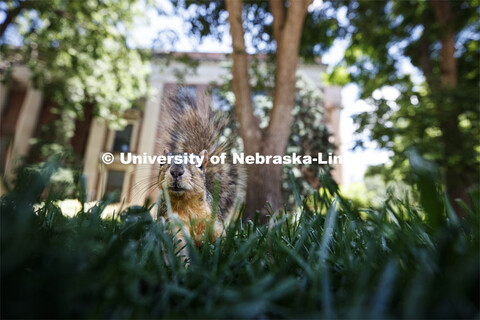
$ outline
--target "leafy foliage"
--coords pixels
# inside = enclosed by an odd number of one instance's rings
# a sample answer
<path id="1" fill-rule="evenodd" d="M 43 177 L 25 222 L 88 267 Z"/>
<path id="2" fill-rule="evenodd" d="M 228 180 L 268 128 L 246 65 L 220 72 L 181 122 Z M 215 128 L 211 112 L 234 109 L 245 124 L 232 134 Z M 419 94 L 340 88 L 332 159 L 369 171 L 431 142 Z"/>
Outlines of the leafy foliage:
<path id="1" fill-rule="evenodd" d="M 322 153 L 325 161 L 329 152 L 333 154 L 335 146 L 329 142 L 330 133 L 328 131 L 324 117 L 324 108 L 321 90 L 305 74 L 298 74 L 296 81 L 296 95 L 295 104 L 292 111 L 293 119 L 287 146 L 287 154 L 306 155 L 317 157 L 317 153 Z M 319 188 L 321 183 L 318 177 L 324 173 L 329 173 L 332 169 L 331 165 L 311 164 L 283 164 L 282 182 L 282 198 L 290 209 L 295 205 L 295 198 L 289 182 L 289 172 L 293 171 L 294 179 L 300 194 L 310 193 Z M 262 64 L 252 63 L 251 71 L 254 75 L 253 79 L 255 113 L 260 120 L 260 128 L 264 128 L 268 125 L 273 102 L 271 95 L 274 89 L 273 79 L 269 76 L 273 67 L 270 63 Z M 218 97 L 217 108 L 227 112 L 232 121 L 229 129 L 224 132 L 224 136 L 235 141 L 235 149 L 239 152 L 243 151 L 242 142 L 240 138 L 235 139 L 232 137 L 239 137 L 239 125 L 234 111 L 235 99 L 232 89 L 232 82 L 229 78 L 225 85 L 215 92 Z"/>
<path id="2" fill-rule="evenodd" d="M 350 81 L 357 83 L 362 91 L 360 97 L 375 108 L 371 111 L 359 113 L 354 119 L 360 132 L 366 133 L 383 148 L 394 151 L 391 165 L 385 173 L 393 172 L 408 180 L 408 168 L 404 153 L 409 147 L 414 146 L 425 157 L 440 165 L 448 187 L 452 193 L 465 189 L 478 181 L 479 174 L 480 126 L 478 107 L 479 103 L 478 86 L 480 77 L 478 37 L 480 25 L 478 17 L 478 1 L 440 1 L 452 15 L 452 21 L 440 21 L 435 17 L 434 2 L 414 1 L 391 1 L 377 2 L 361 1 L 337 1 L 332 3 L 338 10 L 345 12 L 344 34 L 350 42 L 343 59 L 332 74 L 332 79 L 345 83 L 344 73 L 348 71 Z M 449 35 L 442 23 L 446 23 L 455 35 L 453 52 L 457 69 L 456 87 L 449 87 L 442 83 L 445 72 L 442 68 L 442 39 Z M 363 147 L 363 141 L 359 140 L 356 147 Z"/>
<path id="3" fill-rule="evenodd" d="M 442 193 L 433 189 L 420 188 L 422 203 L 435 203 L 439 206 L 426 206 L 424 210 L 409 203 L 408 199 L 388 199 L 379 210 L 365 209 L 368 219 L 360 219 L 358 210 L 351 208 L 349 201 L 339 196 L 333 181 L 325 181 L 325 188 L 314 194 L 314 205 L 310 211 L 306 206 L 301 214 L 286 213 L 271 219 L 269 225 L 259 225 L 254 221 L 237 220 L 228 227 L 225 234 L 214 243 L 205 242 L 200 249 L 188 243 L 190 263 L 187 269 L 175 252 L 175 245 L 169 224 L 152 222 L 145 207 L 124 219 L 101 220 L 100 215 L 112 198 L 107 198 L 87 212 L 81 211 L 73 218 L 64 218 L 52 194 L 42 207 L 33 206 L 53 169 L 47 167 L 44 172 L 31 175 L 28 188 L 16 190 L 1 198 L 1 255 L 2 317 L 201 318 L 279 318 L 290 317 L 335 318 L 426 317 L 441 318 L 452 317 L 471 318 L 478 315 L 479 269 L 479 223 L 480 205 L 477 199 L 465 218 L 459 220 L 452 214 Z M 413 171 L 422 185 L 436 184 L 437 180 L 430 165 L 411 153 Z"/>
<path id="4" fill-rule="evenodd" d="M 225 26 L 227 22 L 228 14 L 226 10 L 224 1 L 217 0 L 208 2 L 196 0 L 172 0 L 176 13 L 182 16 L 186 21 L 190 28 L 189 32 L 201 41 L 207 37 L 213 37 L 220 40 L 228 30 Z M 300 55 L 309 62 L 327 49 L 339 34 L 344 34 L 344 30 L 339 28 L 337 21 L 334 17 L 335 7 L 326 1 L 323 6 L 318 6 L 308 12 L 304 27 L 307 31 L 302 34 L 300 46 Z M 275 52 L 276 44 L 273 35 L 273 19 L 269 1 L 250 0 L 243 3 L 244 12 L 243 17 L 247 48 L 256 53 L 262 53 L 271 54 Z"/>
<path id="5" fill-rule="evenodd" d="M 78 176 L 77 171 L 81 166 L 81 161 L 73 150 L 70 141 L 75 132 L 75 119 L 82 119 L 87 104 L 93 106 L 93 114 L 115 128 L 127 124 L 122 114 L 133 106 L 148 93 L 147 80 L 149 69 L 146 54 L 128 47 L 127 42 L 128 31 L 131 27 L 135 17 L 141 14 L 136 0 L 122 1 L 88 1 L 80 0 L 64 1 L 58 0 L 48 1 L 10 0 L 0 4 L 0 9 L 6 14 L 1 26 L 2 34 L 0 41 L 0 81 L 8 82 L 11 78 L 14 68 L 24 66 L 30 69 L 32 86 L 43 92 L 44 101 L 55 115 L 54 119 L 42 127 L 37 137 L 32 142 L 30 154 L 23 164 L 36 163 L 30 168 L 21 167 L 18 171 L 33 170 L 44 165 L 38 162 L 46 160 L 61 160 L 64 167 L 64 178 L 57 175 L 51 182 L 57 181 L 58 189 L 65 185 L 62 181 L 70 181 Z M 71 196 L 76 194 L 70 187 L 61 193 Z"/>
<path id="6" fill-rule="evenodd" d="M 7 15 L 15 15 L 0 43 L 2 60 L 1 69 L 2 81 L 6 81 L 14 66 L 18 64 L 27 65 L 32 72 L 32 79 L 34 86 L 42 89 L 46 96 L 58 105 L 59 110 L 68 110 L 77 115 L 82 115 L 84 102 L 92 102 L 95 106 L 95 114 L 109 121 L 119 122 L 123 111 L 132 107 L 132 103 L 147 93 L 147 77 L 149 70 L 142 53 L 127 46 L 127 32 L 132 25 L 134 17 L 140 14 L 136 1 L 85 1 L 81 0 L 65 1 L 22 1 L 9 1 L 1 7 Z M 8 37 L 10 30 L 14 39 Z M 14 44 L 20 40 L 19 46 Z"/>

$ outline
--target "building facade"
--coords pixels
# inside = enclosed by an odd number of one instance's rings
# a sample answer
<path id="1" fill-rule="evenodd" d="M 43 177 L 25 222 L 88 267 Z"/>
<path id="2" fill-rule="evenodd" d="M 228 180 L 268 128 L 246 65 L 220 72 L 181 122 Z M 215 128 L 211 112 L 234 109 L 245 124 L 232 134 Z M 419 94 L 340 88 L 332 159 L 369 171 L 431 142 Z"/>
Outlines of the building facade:
<path id="1" fill-rule="evenodd" d="M 91 106 L 85 105 L 85 118 L 76 121 L 76 130 L 71 142 L 75 151 L 82 159 L 83 172 L 86 178 L 87 200 L 92 201 L 101 199 L 105 193 L 116 189 L 121 191 L 120 201 L 128 205 L 143 204 L 147 196 L 155 200 L 157 192 L 155 185 L 157 170 L 156 165 L 126 165 L 119 162 L 119 152 L 129 152 L 140 155 L 152 155 L 161 153 L 157 142 L 162 128 L 162 102 L 167 92 L 171 93 L 181 89 L 194 96 L 201 95 L 208 89 L 225 83 L 230 71 L 228 67 L 231 60 L 226 54 L 203 53 L 173 54 L 186 57 L 197 66 L 193 69 L 178 59 L 170 59 L 164 54 L 159 54 L 152 60 L 152 73 L 149 80 L 153 93 L 147 99 L 143 110 L 133 108 L 124 114 L 128 124 L 123 130 L 116 131 L 111 129 L 100 119 L 94 118 Z M 54 116 L 51 112 L 52 103 L 30 84 L 28 68 L 19 67 L 14 70 L 13 80 L 9 86 L 0 85 L 0 102 L 2 119 L 0 123 L 1 145 L 1 168 L 7 180 L 13 177 L 13 171 L 28 152 L 31 139 L 37 135 L 42 125 L 51 121 Z M 332 141 L 340 151 L 340 133 L 341 87 L 324 86 L 319 75 L 325 71 L 325 65 L 319 64 L 298 65 L 297 73 L 308 76 L 323 91 L 324 121 L 332 135 Z M 107 165 L 100 160 L 106 151 L 115 155 L 115 161 Z M 341 166 L 336 166 L 333 175 L 336 181 L 341 183 L 342 179 Z M 4 193 L 4 185 L 0 191 Z M 215 104 L 215 97 L 211 98 Z"/>

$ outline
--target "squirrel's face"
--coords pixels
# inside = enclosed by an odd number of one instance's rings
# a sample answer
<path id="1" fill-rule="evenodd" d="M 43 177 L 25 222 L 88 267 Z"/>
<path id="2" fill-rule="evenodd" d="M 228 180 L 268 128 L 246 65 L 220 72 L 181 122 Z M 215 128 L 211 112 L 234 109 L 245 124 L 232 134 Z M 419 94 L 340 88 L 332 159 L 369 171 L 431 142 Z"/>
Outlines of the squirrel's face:
<path id="1" fill-rule="evenodd" d="M 159 188 L 163 190 L 163 186 L 165 185 L 171 198 L 188 198 L 198 196 L 203 196 L 205 192 L 205 179 L 204 162 L 200 165 L 193 163 L 185 162 L 187 163 L 179 163 L 165 164 L 160 167 L 158 182 Z"/>

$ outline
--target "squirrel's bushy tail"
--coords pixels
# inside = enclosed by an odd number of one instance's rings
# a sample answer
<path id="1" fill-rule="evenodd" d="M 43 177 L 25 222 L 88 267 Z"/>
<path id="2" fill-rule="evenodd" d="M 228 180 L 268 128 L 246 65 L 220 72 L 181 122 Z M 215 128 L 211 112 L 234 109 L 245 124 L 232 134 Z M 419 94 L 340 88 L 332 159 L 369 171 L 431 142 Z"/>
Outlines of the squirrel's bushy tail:
<path id="1" fill-rule="evenodd" d="M 195 100 L 185 95 L 176 95 L 170 97 L 164 105 L 164 113 L 168 116 L 166 133 L 162 143 L 168 152 L 184 152 L 200 154 L 201 150 L 207 150 L 209 159 L 213 156 L 219 156 L 223 153 L 227 154 L 225 163 L 213 164 L 209 161 L 205 169 L 207 189 L 214 199 L 218 198 L 218 216 L 224 220 L 231 212 L 236 201 L 240 198 L 243 189 L 244 171 L 241 166 L 233 164 L 231 152 L 231 142 L 221 138 L 222 133 L 228 124 L 229 120 L 225 114 L 213 112 L 208 99 L 205 95 Z M 215 187 L 216 178 L 219 184 Z"/>

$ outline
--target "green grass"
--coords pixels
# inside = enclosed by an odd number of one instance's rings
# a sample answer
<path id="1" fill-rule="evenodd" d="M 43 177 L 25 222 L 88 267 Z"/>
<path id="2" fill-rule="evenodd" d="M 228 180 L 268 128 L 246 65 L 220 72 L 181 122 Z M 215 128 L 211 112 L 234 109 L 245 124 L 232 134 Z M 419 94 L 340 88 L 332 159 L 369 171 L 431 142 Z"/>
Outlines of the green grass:
<path id="1" fill-rule="evenodd" d="M 128 219 L 101 220 L 100 214 L 109 202 L 108 198 L 97 206 L 72 218 L 64 217 L 50 194 L 44 206 L 36 211 L 33 206 L 45 186 L 45 176 L 32 174 L 26 187 L 18 188 L 1 198 L 1 318 L 21 317 L 140 318 L 363 318 L 395 317 L 413 318 L 477 318 L 479 314 L 479 205 L 474 196 L 472 206 L 464 209 L 465 217 L 458 220 L 436 185 L 435 179 L 416 171 L 423 184 L 419 189 L 424 210 L 405 199 L 388 199 L 381 207 L 365 209 L 368 219 L 361 219 L 358 210 L 352 209 L 350 202 L 340 197 L 331 184 L 314 195 L 311 207 L 296 215 L 288 213 L 278 216 L 265 225 L 237 220 L 228 227 L 225 236 L 200 248 L 190 246 L 190 264 L 187 269 L 174 253 L 175 243 L 165 224 L 150 221 L 143 213 L 132 214 Z M 305 199 L 296 194 L 299 203 Z"/>

